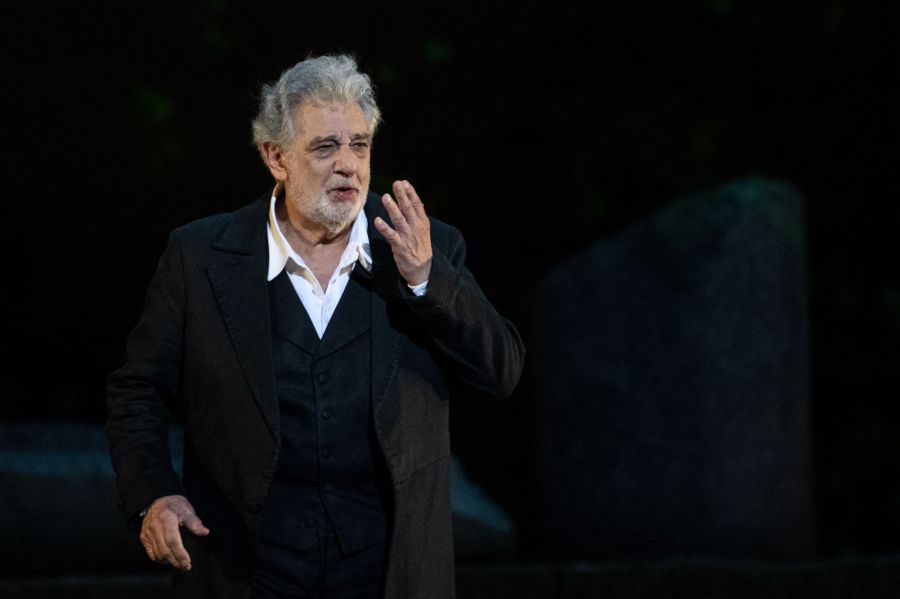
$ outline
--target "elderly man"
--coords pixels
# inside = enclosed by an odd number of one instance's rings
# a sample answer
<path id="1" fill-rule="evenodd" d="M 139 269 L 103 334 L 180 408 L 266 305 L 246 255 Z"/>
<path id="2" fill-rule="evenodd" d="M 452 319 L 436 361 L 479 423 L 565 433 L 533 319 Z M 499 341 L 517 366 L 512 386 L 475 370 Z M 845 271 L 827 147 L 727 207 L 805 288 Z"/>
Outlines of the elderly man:
<path id="1" fill-rule="evenodd" d="M 173 231 L 148 290 L 143 314 L 128 340 L 125 364 L 109 376 L 107 430 L 122 510 L 141 528 L 140 538 L 150 559 L 175 566 L 175 595 L 189 597 L 340 597 L 441 598 L 455 595 L 450 502 L 448 417 L 450 390 L 461 387 L 482 396 L 503 397 L 512 392 L 520 375 L 525 351 L 515 328 L 495 311 L 465 266 L 465 243 L 457 230 L 428 216 L 416 190 L 408 181 L 394 181 L 391 195 L 369 194 L 371 146 L 380 115 L 369 79 L 348 56 L 323 56 L 299 62 L 263 91 L 253 130 L 259 152 L 276 182 L 273 193 L 237 211 L 200 220 Z M 167 423 L 172 407 L 183 415 L 185 434 L 183 481 L 174 472 L 167 448 Z"/>

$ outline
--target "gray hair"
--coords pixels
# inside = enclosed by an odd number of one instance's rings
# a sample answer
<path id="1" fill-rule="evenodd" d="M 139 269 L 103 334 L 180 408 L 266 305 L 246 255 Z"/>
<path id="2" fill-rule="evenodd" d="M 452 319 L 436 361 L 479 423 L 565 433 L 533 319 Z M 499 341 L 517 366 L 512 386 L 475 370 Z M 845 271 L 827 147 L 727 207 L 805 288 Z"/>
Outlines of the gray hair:
<path id="1" fill-rule="evenodd" d="M 262 86 L 259 111 L 252 123 L 253 139 L 258 149 L 262 150 L 264 142 L 276 143 L 285 149 L 290 147 L 296 134 L 295 127 L 295 116 L 297 108 L 305 101 L 328 103 L 343 103 L 356 102 L 362 110 L 368 125 L 370 133 L 374 133 L 382 115 L 375 101 L 373 88 L 369 76 L 359 72 L 354 58 L 347 55 L 327 55 L 305 59 L 284 71 L 276 82 Z"/>

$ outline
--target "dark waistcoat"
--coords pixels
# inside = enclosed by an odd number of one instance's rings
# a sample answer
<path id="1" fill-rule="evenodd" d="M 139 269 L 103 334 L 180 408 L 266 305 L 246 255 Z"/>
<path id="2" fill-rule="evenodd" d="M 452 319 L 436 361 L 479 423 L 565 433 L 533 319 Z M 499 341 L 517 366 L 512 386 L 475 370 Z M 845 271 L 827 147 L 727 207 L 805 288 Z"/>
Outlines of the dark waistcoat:
<path id="1" fill-rule="evenodd" d="M 259 537 L 263 540 L 301 551 L 309 551 L 317 535 L 335 533 L 342 551 L 350 553 L 385 541 L 388 527 L 388 476 L 376 440 L 372 422 L 370 371 L 371 365 L 371 284 L 366 272 L 357 266 L 324 333 L 320 340 L 286 273 L 282 273 L 269 283 L 273 351 L 280 412 L 280 450 L 277 467 L 262 514 Z"/>

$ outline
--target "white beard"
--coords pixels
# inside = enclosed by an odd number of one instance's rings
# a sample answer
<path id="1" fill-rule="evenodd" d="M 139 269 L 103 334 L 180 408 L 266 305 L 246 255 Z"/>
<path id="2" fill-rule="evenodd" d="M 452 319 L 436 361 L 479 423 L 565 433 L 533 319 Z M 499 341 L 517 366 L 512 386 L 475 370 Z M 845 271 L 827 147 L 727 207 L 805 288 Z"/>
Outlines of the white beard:
<path id="1" fill-rule="evenodd" d="M 327 191 L 323 191 L 316 197 L 311 197 L 298 192 L 297 197 L 301 200 L 295 204 L 297 210 L 313 222 L 321 226 L 331 235 L 336 235 L 344 230 L 353 223 L 364 204 L 368 191 L 368 186 L 360 190 L 356 200 L 352 202 L 334 202 L 329 199 Z M 330 182 L 328 186 L 334 186 L 335 182 Z M 348 181 L 346 185 L 351 185 Z"/>
<path id="2" fill-rule="evenodd" d="M 353 203 L 341 202 L 336 203 L 329 200 L 327 193 L 320 194 L 309 214 L 310 219 L 322 226 L 332 234 L 338 234 L 353 223 L 364 203 L 367 194 L 367 190 L 361 190 L 357 198 Z"/>

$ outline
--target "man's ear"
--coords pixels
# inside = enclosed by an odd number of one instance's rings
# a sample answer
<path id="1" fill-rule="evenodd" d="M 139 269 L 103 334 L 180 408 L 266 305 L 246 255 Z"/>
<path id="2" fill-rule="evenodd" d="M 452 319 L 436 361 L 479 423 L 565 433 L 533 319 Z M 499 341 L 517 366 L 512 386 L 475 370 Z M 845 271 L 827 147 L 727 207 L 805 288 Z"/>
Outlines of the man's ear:
<path id="1" fill-rule="evenodd" d="M 285 166 L 286 158 L 284 149 L 278 144 L 271 142 L 264 142 L 260 150 L 261 157 L 273 176 L 276 180 L 282 182 L 286 180 L 288 174 Z"/>

